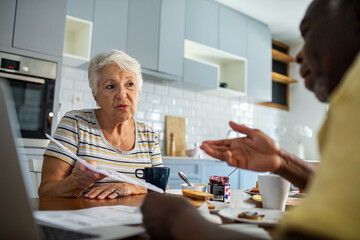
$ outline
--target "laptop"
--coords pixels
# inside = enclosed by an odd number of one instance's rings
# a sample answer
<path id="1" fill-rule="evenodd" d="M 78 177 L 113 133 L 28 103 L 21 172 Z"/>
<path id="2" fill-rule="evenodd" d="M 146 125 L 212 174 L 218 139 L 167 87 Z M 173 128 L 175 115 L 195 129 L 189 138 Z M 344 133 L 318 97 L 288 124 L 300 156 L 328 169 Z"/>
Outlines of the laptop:
<path id="1" fill-rule="evenodd" d="M 83 229 L 82 231 L 75 231 L 44 223 L 37 223 L 33 216 L 29 197 L 31 192 L 31 180 L 28 165 L 22 145 L 20 133 L 13 101 L 11 94 L 11 90 L 8 85 L 6 79 L 0 78 L 0 190 L 0 212 L 1 216 L 0 221 L 0 233 L 1 239 L 58 239 L 62 239 L 62 234 L 66 234 L 63 239 L 121 239 L 143 234 L 146 230 L 142 227 L 122 226 L 112 226 Z M 55 238 L 50 236 L 44 234 L 55 234 Z"/>

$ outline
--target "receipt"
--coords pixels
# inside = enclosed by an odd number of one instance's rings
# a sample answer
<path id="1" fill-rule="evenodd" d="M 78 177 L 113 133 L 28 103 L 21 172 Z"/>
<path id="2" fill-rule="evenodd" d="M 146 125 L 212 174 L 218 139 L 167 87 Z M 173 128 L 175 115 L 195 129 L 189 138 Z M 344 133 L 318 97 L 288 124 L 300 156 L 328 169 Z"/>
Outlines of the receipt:
<path id="1" fill-rule="evenodd" d="M 104 175 L 111 178 L 113 180 L 130 183 L 144 187 L 153 191 L 159 192 L 160 193 L 164 193 L 164 191 L 160 188 L 152 184 L 145 182 L 141 181 L 141 180 L 129 177 L 126 175 L 122 173 L 117 172 L 108 170 L 99 170 L 94 167 L 84 160 L 76 155 L 59 142 L 49 135 L 45 134 L 47 138 L 48 138 L 52 141 L 63 150 L 82 164 L 89 169 L 93 171 Z"/>

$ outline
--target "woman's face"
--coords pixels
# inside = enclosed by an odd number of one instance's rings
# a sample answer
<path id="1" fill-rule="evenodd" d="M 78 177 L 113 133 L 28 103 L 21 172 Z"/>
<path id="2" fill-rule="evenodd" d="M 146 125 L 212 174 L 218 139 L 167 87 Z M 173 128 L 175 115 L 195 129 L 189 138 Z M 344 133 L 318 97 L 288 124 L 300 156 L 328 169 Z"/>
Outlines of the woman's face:
<path id="1" fill-rule="evenodd" d="M 122 70 L 119 66 L 115 64 L 111 64 L 101 69 L 99 73 L 98 90 L 95 99 L 103 112 L 105 112 L 106 116 L 113 121 L 117 122 L 122 123 L 128 120 L 135 115 L 137 109 L 137 105 L 139 100 L 139 90 L 137 82 L 135 73 L 128 71 Z"/>

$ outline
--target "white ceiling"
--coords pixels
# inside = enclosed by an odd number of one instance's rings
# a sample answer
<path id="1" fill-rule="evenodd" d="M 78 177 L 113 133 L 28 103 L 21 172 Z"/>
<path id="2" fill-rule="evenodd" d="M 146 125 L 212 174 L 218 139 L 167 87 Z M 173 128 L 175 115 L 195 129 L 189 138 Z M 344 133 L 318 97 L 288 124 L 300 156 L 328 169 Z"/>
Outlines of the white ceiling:
<path id="1" fill-rule="evenodd" d="M 288 44 L 297 43 L 301 41 L 301 38 L 299 30 L 299 26 L 308 6 L 312 0 L 216 0 L 219 2 L 265 23 L 270 27 L 273 39 Z"/>

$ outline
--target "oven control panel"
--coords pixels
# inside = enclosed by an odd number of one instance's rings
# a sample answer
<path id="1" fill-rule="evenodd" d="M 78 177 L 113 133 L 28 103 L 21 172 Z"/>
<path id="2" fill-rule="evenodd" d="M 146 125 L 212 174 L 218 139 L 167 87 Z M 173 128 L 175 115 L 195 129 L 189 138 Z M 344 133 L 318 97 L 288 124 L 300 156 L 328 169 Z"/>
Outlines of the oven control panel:
<path id="1" fill-rule="evenodd" d="M 0 52 L 0 71 L 3 71 L 13 73 L 20 73 L 20 74 L 51 79 L 56 79 L 56 63 L 48 61 L 17 55 L 3 52 Z"/>

